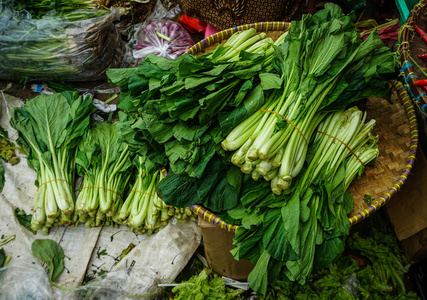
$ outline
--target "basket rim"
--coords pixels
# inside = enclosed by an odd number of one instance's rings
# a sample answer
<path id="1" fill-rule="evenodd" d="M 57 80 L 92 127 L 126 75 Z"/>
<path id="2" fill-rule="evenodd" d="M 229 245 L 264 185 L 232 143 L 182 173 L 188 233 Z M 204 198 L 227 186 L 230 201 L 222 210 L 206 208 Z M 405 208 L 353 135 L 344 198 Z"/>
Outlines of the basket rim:
<path id="1" fill-rule="evenodd" d="M 394 79 L 391 84 L 398 94 L 407 116 L 409 120 L 410 136 L 410 141 L 409 152 L 405 166 L 401 172 L 399 178 L 395 181 L 393 185 L 382 192 L 382 195 L 367 207 L 353 216 L 348 218 L 350 226 L 357 224 L 375 212 L 386 204 L 393 195 L 397 193 L 406 181 L 415 160 L 418 144 L 418 124 L 415 109 L 412 102 L 412 98 L 402 82 Z M 219 32 L 204 39 L 190 48 L 186 53 L 194 55 L 209 46 L 224 39 L 226 39 L 234 33 L 238 31 L 254 28 L 258 31 L 268 31 L 277 30 L 288 31 L 292 22 L 261 22 L 237 26 Z M 230 232 L 235 232 L 239 226 L 235 225 L 230 225 L 204 207 L 199 205 L 192 205 L 191 208 L 194 213 L 211 224 Z"/>
<path id="2" fill-rule="evenodd" d="M 205 48 L 215 43 L 229 38 L 230 36 L 238 31 L 243 31 L 251 28 L 255 28 L 257 32 L 260 31 L 264 32 L 273 31 L 288 31 L 291 25 L 291 22 L 279 21 L 272 21 L 270 22 L 260 22 L 242 25 L 235 26 L 231 28 L 220 31 L 202 40 L 191 47 L 183 54 L 195 54 L 201 51 L 204 51 Z"/>

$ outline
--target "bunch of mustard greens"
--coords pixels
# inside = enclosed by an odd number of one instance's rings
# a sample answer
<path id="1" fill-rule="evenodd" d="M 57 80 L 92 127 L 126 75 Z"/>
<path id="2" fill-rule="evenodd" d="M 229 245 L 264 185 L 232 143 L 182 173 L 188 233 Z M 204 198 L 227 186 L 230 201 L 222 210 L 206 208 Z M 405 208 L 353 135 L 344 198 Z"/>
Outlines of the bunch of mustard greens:
<path id="1" fill-rule="evenodd" d="M 260 178 L 270 181 L 273 192 L 279 194 L 290 187 L 294 178 L 298 175 L 303 167 L 309 141 L 319 123 L 325 116 L 326 112 L 344 108 L 360 98 L 376 95 L 385 97 L 389 91 L 384 75 L 394 71 L 392 55 L 375 33 L 370 35 L 369 39 L 362 43 L 358 34 L 355 30 L 350 16 L 344 16 L 337 7 L 327 6 L 328 8 L 313 16 L 305 16 L 302 21 L 293 22 L 287 40 L 277 48 L 274 64 L 277 73 L 262 74 L 261 85 L 263 85 L 263 78 L 275 78 L 277 84 L 273 88 L 268 81 L 268 86 L 273 91 L 262 108 L 235 127 L 221 144 L 225 151 L 235 151 L 231 161 L 256 180 Z"/>
<path id="2" fill-rule="evenodd" d="M 118 123 L 102 122 L 94 122 L 90 117 L 96 109 L 89 97 L 83 98 L 76 92 L 64 92 L 52 95 L 42 95 L 27 101 L 23 107 L 12 110 L 11 124 L 19 133 L 18 141 L 27 152 L 29 165 L 36 170 L 38 188 L 34 201 L 33 214 L 31 218 L 31 230 L 36 231 L 40 230 L 46 235 L 52 225 L 70 225 L 82 222 L 89 227 L 94 226 L 124 224 L 139 233 L 145 232 L 152 233 L 156 232 L 165 226 L 170 218 L 174 216 L 179 220 L 191 219 L 194 214 L 187 208 L 176 208 L 165 204 L 157 195 L 155 189 L 162 177 L 158 170 L 167 163 L 164 153 L 154 150 L 155 145 L 134 135 L 135 130 L 125 118 Z M 75 199 L 75 184 L 76 173 L 84 176 L 83 185 Z"/>
<path id="3" fill-rule="evenodd" d="M 320 269 L 328 265 L 342 253 L 344 245 L 344 237 L 348 235 L 350 227 L 347 215 L 353 210 L 353 199 L 348 190 L 348 186 L 355 177 L 363 171 L 365 165 L 374 160 L 378 154 L 377 137 L 370 133 L 376 121 L 365 122 L 366 115 L 357 108 L 353 107 L 347 110 L 330 113 L 320 124 L 309 146 L 307 162 L 294 186 L 290 188 L 290 192 L 278 196 L 270 192 L 267 182 L 257 183 L 249 179 L 245 183 L 240 207 L 227 211 L 230 217 L 241 222 L 234 239 L 235 249 L 231 250 L 237 261 L 244 258 L 251 260 L 256 266 L 249 276 L 248 281 L 253 289 L 263 295 L 266 291 L 268 283 L 274 283 L 280 277 L 303 284 L 315 268 Z"/>
<path id="4" fill-rule="evenodd" d="M 23 108 L 14 108 L 11 113 L 11 124 L 19 133 L 18 143 L 22 145 L 28 155 L 28 164 L 37 171 L 37 183 L 38 189 L 35 196 L 31 228 L 35 231 L 41 229 L 43 233 L 47 233 L 50 227 L 55 224 L 70 224 L 75 206 L 74 195 L 74 160 L 77 147 L 82 137 L 86 132 L 90 124 L 90 117 L 95 108 L 90 97 L 83 98 L 76 92 L 65 92 L 53 95 L 42 95 L 27 101 Z"/>

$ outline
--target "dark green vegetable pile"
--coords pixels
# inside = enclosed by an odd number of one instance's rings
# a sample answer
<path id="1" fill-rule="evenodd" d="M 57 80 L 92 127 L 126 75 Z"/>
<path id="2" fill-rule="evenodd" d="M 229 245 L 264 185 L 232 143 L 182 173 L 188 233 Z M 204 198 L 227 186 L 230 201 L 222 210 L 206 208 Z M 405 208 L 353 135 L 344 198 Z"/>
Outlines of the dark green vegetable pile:
<path id="1" fill-rule="evenodd" d="M 248 280 L 254 290 L 264 295 L 268 286 L 282 277 L 303 284 L 313 271 L 329 264 L 342 253 L 344 245 L 343 239 L 349 232 L 348 213 L 353 209 L 353 200 L 347 189 L 352 180 L 364 171 L 364 166 L 375 159 L 378 154 L 377 138 L 370 133 L 376 121 L 366 122 L 366 116 L 355 107 L 346 109 L 356 101 L 371 96 L 388 97 L 390 93 L 387 80 L 394 72 L 394 57 L 374 32 L 363 43 L 354 27 L 354 15 L 345 16 L 337 5 L 327 4 L 324 10 L 293 23 L 289 31 L 261 52 L 254 51 L 265 38 L 260 34 L 257 40 L 246 32 L 233 35 L 224 46 L 218 46 L 213 52 L 197 57 L 185 55 L 173 61 L 149 55 L 138 68 L 126 70 L 108 70 L 109 80 L 122 88 L 121 108 L 129 112 L 137 111 L 140 122 L 145 123 L 139 135 L 152 138 L 161 145 L 168 158 L 170 171 L 168 177 L 159 183 L 158 192 L 166 203 L 180 207 L 199 204 L 215 212 L 228 211 L 227 221 L 240 225 L 234 240 L 235 248 L 232 252 L 236 259 L 249 259 L 256 265 Z M 237 150 L 234 154 L 227 150 Z"/>
<path id="2" fill-rule="evenodd" d="M 27 102 L 26 107 L 13 111 L 12 124 L 18 130 L 32 165 L 38 172 L 39 191 L 36 196 L 33 229 L 42 229 L 46 232 L 51 225 L 84 222 L 87 226 L 122 223 L 130 226 L 138 232 L 159 230 L 169 215 L 182 216 L 192 215 L 187 206 L 199 204 L 225 217 L 228 222 L 240 225 L 234 239 L 235 248 L 232 252 L 236 259 L 248 259 L 256 265 L 248 278 L 251 288 L 261 294 L 266 294 L 268 286 L 283 279 L 304 284 L 312 274 L 333 262 L 344 251 L 344 237 L 348 235 L 350 227 L 347 216 L 354 206 L 347 187 L 378 154 L 377 138 L 371 133 L 375 120 L 367 121 L 366 115 L 355 106 L 355 102 L 370 96 L 387 97 L 390 93 L 387 78 L 394 74 L 394 57 L 374 32 L 363 43 L 354 27 L 354 15 L 344 15 L 338 5 L 326 4 L 325 9 L 291 24 L 291 29 L 275 41 L 252 29 L 233 34 L 225 44 L 202 56 L 183 55 L 174 61 L 149 54 L 139 67 L 130 69 L 111 69 L 107 72 L 110 82 L 121 87 L 119 122 L 93 124 L 87 120 L 93 108 L 89 102 L 72 94 L 57 94 L 54 102 L 42 97 Z M 72 192 L 74 170 L 86 178 L 75 203 Z M 162 166 L 168 168 L 168 176 L 163 178 L 158 171 Z"/>
<path id="3" fill-rule="evenodd" d="M 358 225 L 353 229 L 345 243 L 345 251 L 341 257 L 331 264 L 310 276 L 305 284 L 299 285 L 287 280 L 279 280 L 276 284 L 269 286 L 264 296 L 257 294 L 256 299 L 265 300 L 342 299 L 356 300 L 361 299 L 419 299 L 415 293 L 407 289 L 404 282 L 409 265 L 399 247 L 398 242 L 393 230 L 383 215 L 379 213 Z M 224 280 L 218 277 L 209 269 L 199 268 L 194 276 L 188 280 L 178 281 L 178 285 L 171 290 L 171 294 L 167 292 L 168 299 L 210 299 L 205 291 L 213 291 L 218 299 L 228 299 Z M 179 275 L 183 276 L 190 270 L 185 270 Z M 235 288 L 235 294 L 244 292 Z M 241 294 L 242 299 L 247 299 Z M 250 295 L 250 291 L 244 295 Z"/>
<path id="4" fill-rule="evenodd" d="M 415 293 L 407 290 L 404 283 L 404 278 L 409 265 L 399 247 L 397 239 L 392 229 L 384 217 L 380 214 L 369 218 L 353 230 L 345 244 L 345 254 L 336 261 L 310 277 L 309 281 L 305 285 L 299 286 L 287 281 L 280 281 L 270 289 L 264 297 L 260 297 L 260 300 L 275 299 L 287 300 L 318 299 L 387 299 L 391 300 L 404 299 L 420 299 Z"/>

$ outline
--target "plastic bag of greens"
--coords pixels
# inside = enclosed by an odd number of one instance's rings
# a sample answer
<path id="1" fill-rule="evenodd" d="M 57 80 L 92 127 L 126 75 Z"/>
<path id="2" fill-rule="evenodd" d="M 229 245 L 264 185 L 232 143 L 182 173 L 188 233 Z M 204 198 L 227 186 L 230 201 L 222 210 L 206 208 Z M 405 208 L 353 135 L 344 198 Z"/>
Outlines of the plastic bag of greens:
<path id="1" fill-rule="evenodd" d="M 150 53 L 163 57 L 171 59 L 174 59 L 184 53 L 194 44 L 189 33 L 178 23 L 168 20 L 166 21 L 154 21 L 146 26 L 142 31 L 141 38 L 133 54 L 135 58 L 143 59 Z"/>
<path id="2" fill-rule="evenodd" d="M 60 14 L 53 11 L 37 19 L 29 12 L 25 10 L 18 11 L 6 6 L 0 9 L 0 63 L 0 78 L 14 80 L 24 79 L 29 80 L 81 81 L 98 80 L 105 77 L 105 71 L 109 68 L 117 68 L 121 66 L 124 49 L 124 44 L 113 22 L 119 19 L 120 13 L 118 9 L 104 10 L 98 9 L 76 10 L 66 14 Z"/>
<path id="3" fill-rule="evenodd" d="M 165 8 L 160 0 L 158 0 L 152 12 L 143 23 L 137 24 L 134 28 L 134 32 L 131 38 L 130 37 L 129 47 L 133 49 L 131 58 L 141 61 L 150 53 L 166 58 L 173 59 L 184 53 L 186 51 L 194 44 L 188 31 L 178 23 L 171 21 L 174 18 L 179 14 L 181 10 L 178 4 L 169 10 Z"/>

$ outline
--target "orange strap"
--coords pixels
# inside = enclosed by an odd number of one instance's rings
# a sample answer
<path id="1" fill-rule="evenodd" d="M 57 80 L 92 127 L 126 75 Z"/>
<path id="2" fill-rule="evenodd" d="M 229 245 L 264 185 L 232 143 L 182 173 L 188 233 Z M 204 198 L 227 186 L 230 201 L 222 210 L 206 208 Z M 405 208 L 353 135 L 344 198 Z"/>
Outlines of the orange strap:
<path id="1" fill-rule="evenodd" d="M 116 191 L 103 187 L 95 186 L 89 186 L 87 187 L 82 187 L 81 190 L 92 188 L 96 188 L 106 190 L 116 194 L 121 198 L 122 198 L 122 195 Z"/>
<path id="2" fill-rule="evenodd" d="M 309 144 L 306 138 L 300 130 L 288 119 L 279 113 L 274 111 L 267 110 L 261 109 L 258 110 L 261 111 L 271 113 L 273 113 L 278 115 L 285 119 L 289 124 L 293 126 L 304 139 L 307 145 Z"/>
<path id="3" fill-rule="evenodd" d="M 234 50 L 238 53 L 240 53 L 240 51 L 234 47 L 229 45 L 222 45 L 225 47 L 229 47 Z"/>
<path id="4" fill-rule="evenodd" d="M 319 131 L 317 131 L 317 132 L 325 135 L 331 138 L 336 140 L 342 144 L 350 151 L 352 155 L 356 157 L 359 162 L 364 166 L 366 165 L 362 162 L 362 161 L 356 154 L 349 146 L 339 139 L 329 134 Z"/>
<path id="5" fill-rule="evenodd" d="M 43 183 L 36 188 L 38 189 L 44 185 L 51 182 L 58 181 L 62 181 L 68 183 L 71 187 L 72 185 L 69 181 L 62 179 L 52 179 L 54 180 L 50 180 Z"/>
<path id="6" fill-rule="evenodd" d="M 133 192 L 145 194 L 155 197 L 157 196 L 150 193 L 144 192 L 143 191 L 131 190 L 131 192 Z"/>

